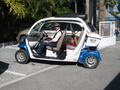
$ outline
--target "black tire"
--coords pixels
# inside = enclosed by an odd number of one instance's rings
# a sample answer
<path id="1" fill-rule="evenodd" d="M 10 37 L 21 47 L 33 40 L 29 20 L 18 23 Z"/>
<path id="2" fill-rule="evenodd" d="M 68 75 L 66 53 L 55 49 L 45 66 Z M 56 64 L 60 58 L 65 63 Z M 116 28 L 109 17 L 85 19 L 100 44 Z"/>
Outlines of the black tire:
<path id="1" fill-rule="evenodd" d="M 96 56 L 92 55 L 88 55 L 85 59 L 84 63 L 82 64 L 87 68 L 88 68 L 92 69 L 97 67 L 99 63 L 98 58 L 97 60 Z"/>
<path id="2" fill-rule="evenodd" d="M 21 64 L 25 64 L 29 62 L 29 58 L 28 55 L 25 50 L 22 49 L 18 50 L 15 54 L 15 58 L 17 62 Z"/>

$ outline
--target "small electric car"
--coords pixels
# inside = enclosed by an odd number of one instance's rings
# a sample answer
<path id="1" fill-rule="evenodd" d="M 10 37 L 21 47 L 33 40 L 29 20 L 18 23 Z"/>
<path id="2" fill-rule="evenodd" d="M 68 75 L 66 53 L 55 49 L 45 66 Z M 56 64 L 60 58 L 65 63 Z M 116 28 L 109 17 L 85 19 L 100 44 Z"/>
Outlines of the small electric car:
<path id="1" fill-rule="evenodd" d="M 93 32 L 92 31 L 88 24 L 84 21 L 86 17 L 85 15 L 73 14 L 63 14 L 53 17 L 45 18 L 38 21 L 31 27 L 27 35 L 27 37 L 22 40 L 18 46 L 20 49 L 15 53 L 15 57 L 17 62 L 23 64 L 27 63 L 30 59 L 45 60 L 49 61 L 74 62 L 81 63 L 87 68 L 96 68 L 101 60 L 100 54 L 97 48 L 101 39 L 101 38 L 97 33 Z M 34 56 L 33 51 L 33 50 L 37 49 L 40 44 L 41 41 L 47 38 L 48 35 L 54 35 L 56 30 L 54 28 L 55 23 L 59 23 L 62 31 L 62 34 L 60 38 L 57 43 L 57 46 L 55 47 L 46 46 L 46 47 L 43 52 L 42 56 Z M 74 32 L 75 33 L 76 41 L 74 44 L 70 42 L 72 32 Z"/>

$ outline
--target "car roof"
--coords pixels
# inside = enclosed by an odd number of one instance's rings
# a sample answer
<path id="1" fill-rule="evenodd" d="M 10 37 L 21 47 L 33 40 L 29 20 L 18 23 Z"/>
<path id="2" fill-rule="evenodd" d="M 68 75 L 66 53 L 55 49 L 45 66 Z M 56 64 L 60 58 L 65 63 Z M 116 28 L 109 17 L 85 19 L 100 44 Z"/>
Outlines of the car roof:
<path id="1" fill-rule="evenodd" d="M 84 20 L 87 20 L 87 15 L 85 14 L 73 13 L 63 13 L 65 14 L 61 14 L 54 16 L 57 17 L 70 18 L 80 18 Z"/>
<path id="2" fill-rule="evenodd" d="M 86 27 L 83 28 L 87 28 L 86 25 L 86 22 L 84 21 L 86 17 L 86 15 L 84 15 L 80 14 L 82 15 L 75 13 L 71 14 L 73 13 L 70 14 L 66 13 L 67 14 L 63 14 L 57 15 L 53 17 L 49 17 L 41 19 L 34 23 L 30 29 L 28 33 L 29 34 L 32 29 L 37 23 L 41 22 L 52 21 L 50 20 L 55 21 L 62 21 L 66 22 L 64 21 L 71 22 L 75 22 L 79 24 L 81 23 L 84 24 L 82 25 Z M 84 29 L 87 30 L 89 32 L 90 32 L 89 29 Z M 84 19 L 84 20 L 83 21 L 83 19 Z"/>

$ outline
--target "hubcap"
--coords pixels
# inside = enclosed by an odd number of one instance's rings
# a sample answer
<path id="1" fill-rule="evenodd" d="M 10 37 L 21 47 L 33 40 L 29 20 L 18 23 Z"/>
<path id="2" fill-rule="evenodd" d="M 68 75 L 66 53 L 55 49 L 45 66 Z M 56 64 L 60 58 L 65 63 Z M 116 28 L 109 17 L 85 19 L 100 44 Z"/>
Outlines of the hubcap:
<path id="1" fill-rule="evenodd" d="M 87 57 L 85 61 L 86 61 L 86 64 L 90 67 L 94 66 L 94 64 L 95 66 L 97 62 L 97 58 L 95 56 L 91 55 Z"/>
<path id="2" fill-rule="evenodd" d="M 19 62 L 22 62 L 26 60 L 26 56 L 23 52 L 19 52 L 17 55 L 17 58 Z"/>

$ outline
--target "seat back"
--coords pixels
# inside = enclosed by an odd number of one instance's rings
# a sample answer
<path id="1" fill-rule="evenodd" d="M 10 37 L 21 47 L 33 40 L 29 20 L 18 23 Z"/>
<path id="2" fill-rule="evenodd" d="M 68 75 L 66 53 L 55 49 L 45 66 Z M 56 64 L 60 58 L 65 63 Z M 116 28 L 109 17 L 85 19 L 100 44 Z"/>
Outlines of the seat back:
<path id="1" fill-rule="evenodd" d="M 58 42 L 57 41 L 57 46 L 55 47 L 46 46 L 47 49 L 52 50 L 59 51 L 62 45 L 64 38 L 66 34 L 66 31 L 68 30 L 64 30 Z"/>
<path id="2" fill-rule="evenodd" d="M 57 44 L 57 47 L 56 47 L 58 51 L 61 47 L 66 33 L 66 30 L 64 30 L 62 35 L 59 40 Z"/>
<path id="3" fill-rule="evenodd" d="M 76 44 L 77 46 L 81 40 L 83 35 L 83 31 L 81 31 L 80 36 Z"/>

